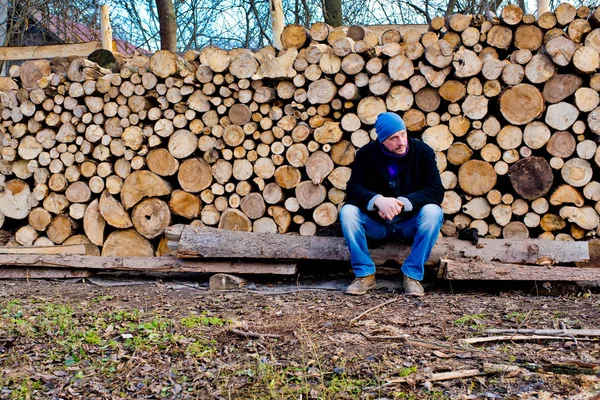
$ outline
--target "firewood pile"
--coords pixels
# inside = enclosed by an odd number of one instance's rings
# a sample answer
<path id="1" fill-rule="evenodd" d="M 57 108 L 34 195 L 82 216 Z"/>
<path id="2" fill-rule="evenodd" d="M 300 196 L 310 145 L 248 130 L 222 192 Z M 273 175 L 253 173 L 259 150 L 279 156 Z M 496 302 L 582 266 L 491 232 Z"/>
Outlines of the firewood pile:
<path id="1" fill-rule="evenodd" d="M 337 221 L 356 150 L 376 138 L 373 126 L 379 112 L 395 111 L 405 119 L 409 133 L 434 148 L 445 189 L 443 235 L 454 236 L 458 228 L 473 227 L 487 237 L 513 239 L 532 237 L 561 240 L 582 239 L 597 233 L 600 207 L 599 154 L 596 138 L 600 132 L 600 11 L 563 4 L 537 19 L 511 4 L 497 16 L 454 15 L 432 20 L 428 32 L 388 30 L 381 35 L 360 26 L 333 28 L 318 22 L 308 29 L 298 25 L 287 25 L 282 33 L 283 52 L 267 46 L 255 52 L 245 49 L 224 50 L 214 47 L 185 53 L 185 58 L 162 50 L 149 57 L 116 58 L 119 66 L 111 71 L 85 58 L 32 61 L 10 68 L 10 77 L 0 78 L 0 152 L 0 224 L 16 229 L 16 245 L 91 244 L 102 247 L 102 256 L 148 256 L 166 251 L 164 229 L 179 222 L 244 231 L 313 234 Z"/>

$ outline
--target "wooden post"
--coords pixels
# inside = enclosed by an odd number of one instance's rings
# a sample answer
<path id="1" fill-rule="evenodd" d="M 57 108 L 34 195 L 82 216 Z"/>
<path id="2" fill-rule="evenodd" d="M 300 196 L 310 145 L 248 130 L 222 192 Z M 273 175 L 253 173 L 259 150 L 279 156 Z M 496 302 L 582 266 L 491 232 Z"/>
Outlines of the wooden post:
<path id="1" fill-rule="evenodd" d="M 283 31 L 284 27 L 284 18 L 282 6 L 282 0 L 270 0 L 270 4 L 272 21 L 273 42 L 273 46 L 279 50 L 283 48 L 281 41 L 281 35 Z"/>
<path id="2" fill-rule="evenodd" d="M 538 18 L 543 14 L 549 11 L 549 0 L 537 0 L 537 18 Z"/>
<path id="3" fill-rule="evenodd" d="M 8 0 L 1 0 L 0 3 L 0 46 L 5 46 L 6 42 L 8 26 Z M 1 66 L 0 76 L 7 76 L 8 66 L 8 62 L 2 62 L 2 68 Z"/>
<path id="4" fill-rule="evenodd" d="M 102 42 L 102 48 L 106 50 L 113 51 L 112 30 L 110 23 L 109 10 L 108 4 L 105 4 L 100 7 L 101 15 L 101 20 Z"/>

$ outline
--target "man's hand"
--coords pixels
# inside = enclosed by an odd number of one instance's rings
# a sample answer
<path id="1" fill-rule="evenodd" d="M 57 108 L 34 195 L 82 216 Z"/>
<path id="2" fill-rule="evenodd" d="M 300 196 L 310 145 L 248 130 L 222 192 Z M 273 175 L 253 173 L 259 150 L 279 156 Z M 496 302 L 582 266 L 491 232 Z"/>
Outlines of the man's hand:
<path id="1" fill-rule="evenodd" d="M 380 216 L 384 219 L 391 220 L 402 212 L 404 205 L 401 201 L 396 198 L 390 197 L 385 197 L 381 196 L 376 199 L 374 205 L 377 209 Z"/>

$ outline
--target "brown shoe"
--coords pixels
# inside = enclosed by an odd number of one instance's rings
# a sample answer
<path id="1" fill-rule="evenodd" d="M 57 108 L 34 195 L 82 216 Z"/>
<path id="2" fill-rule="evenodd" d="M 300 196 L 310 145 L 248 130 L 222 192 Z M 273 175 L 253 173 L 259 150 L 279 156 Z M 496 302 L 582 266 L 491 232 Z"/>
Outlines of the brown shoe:
<path id="1" fill-rule="evenodd" d="M 375 276 L 376 275 L 372 274 L 364 277 L 359 277 L 354 280 L 351 285 L 348 286 L 345 293 L 349 295 L 364 295 L 369 291 L 376 288 L 376 283 Z"/>
<path id="2" fill-rule="evenodd" d="M 409 277 L 405 275 L 403 281 L 404 290 L 406 295 L 409 296 L 424 296 L 424 290 L 420 282 Z"/>

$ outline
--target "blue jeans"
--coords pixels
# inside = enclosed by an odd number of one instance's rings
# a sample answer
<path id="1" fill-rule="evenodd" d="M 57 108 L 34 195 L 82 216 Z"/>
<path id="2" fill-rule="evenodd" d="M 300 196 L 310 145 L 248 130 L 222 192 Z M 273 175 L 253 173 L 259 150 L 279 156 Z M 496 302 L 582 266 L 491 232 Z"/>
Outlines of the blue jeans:
<path id="1" fill-rule="evenodd" d="M 428 259 L 439 234 L 443 220 L 443 211 L 438 205 L 430 204 L 426 205 L 417 212 L 407 219 L 399 217 L 389 223 L 374 220 L 365 212 L 353 205 L 347 204 L 342 207 L 340 215 L 343 233 L 350 252 L 352 267 L 357 278 L 375 274 L 375 265 L 371 259 L 367 245 L 367 238 L 382 240 L 394 238 L 413 239 L 412 249 L 402 266 L 402 272 L 408 277 L 419 281 L 423 279 L 425 263 Z"/>

